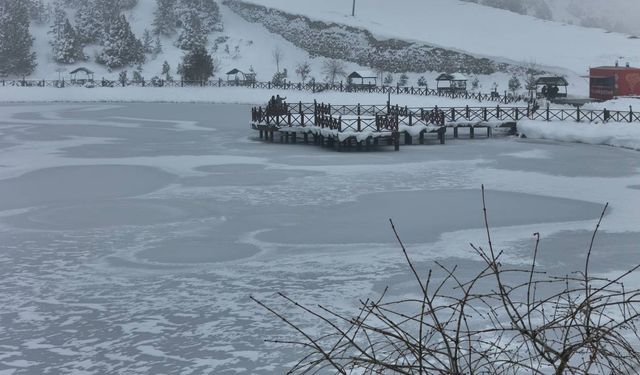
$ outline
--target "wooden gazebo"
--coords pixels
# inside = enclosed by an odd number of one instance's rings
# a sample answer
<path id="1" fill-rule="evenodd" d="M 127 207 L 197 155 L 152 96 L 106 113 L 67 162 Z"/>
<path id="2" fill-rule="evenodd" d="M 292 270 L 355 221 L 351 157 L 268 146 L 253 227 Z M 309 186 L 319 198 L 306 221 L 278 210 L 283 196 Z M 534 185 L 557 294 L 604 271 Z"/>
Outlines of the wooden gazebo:
<path id="1" fill-rule="evenodd" d="M 350 86 L 361 87 L 369 87 L 377 85 L 377 76 L 375 73 L 368 71 L 355 71 L 347 76 Z"/>
<path id="2" fill-rule="evenodd" d="M 467 84 L 468 78 L 464 75 L 459 73 L 455 73 L 451 74 L 444 73 L 439 75 L 436 79 L 437 83 L 437 91 L 440 92 L 461 93 L 465 93 L 467 90 Z"/>
<path id="3" fill-rule="evenodd" d="M 565 78 L 561 76 L 542 76 L 537 78 L 535 82 L 536 88 L 536 96 L 539 98 L 543 97 L 551 99 L 556 98 L 567 98 L 567 87 L 569 84 Z"/>
<path id="4" fill-rule="evenodd" d="M 256 77 L 255 73 L 246 73 L 236 68 L 234 68 L 226 73 L 227 77 L 227 82 L 233 82 L 239 85 L 251 84 L 251 83 L 255 82 L 255 77 Z"/>
<path id="5" fill-rule="evenodd" d="M 71 78 L 71 84 L 78 84 L 82 85 L 88 82 L 93 82 L 94 80 L 94 72 L 85 67 L 80 67 L 70 72 Z M 84 78 L 78 78 L 78 73 L 84 73 Z"/>

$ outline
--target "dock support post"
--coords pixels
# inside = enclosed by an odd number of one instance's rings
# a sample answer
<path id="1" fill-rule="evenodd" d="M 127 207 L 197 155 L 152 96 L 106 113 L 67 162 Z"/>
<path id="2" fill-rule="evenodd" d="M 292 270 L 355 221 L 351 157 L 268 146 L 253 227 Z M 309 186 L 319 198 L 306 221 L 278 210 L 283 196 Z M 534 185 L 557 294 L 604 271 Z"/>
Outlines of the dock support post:
<path id="1" fill-rule="evenodd" d="M 297 143 L 297 134 L 295 131 L 293 134 L 292 132 L 292 137 L 291 139 L 292 143 Z"/>
<path id="2" fill-rule="evenodd" d="M 259 131 L 259 135 L 260 139 L 263 139 L 264 137 L 264 132 L 261 128 Z"/>
<path id="3" fill-rule="evenodd" d="M 490 138 L 492 137 L 492 130 L 491 126 L 487 126 L 487 137 Z"/>
<path id="4" fill-rule="evenodd" d="M 308 138 L 308 133 L 304 133 L 303 137 L 305 145 L 306 143 L 307 145 L 309 141 Z"/>
<path id="5" fill-rule="evenodd" d="M 455 138 L 456 140 L 459 136 L 458 132 L 459 134 L 458 126 L 454 126 L 453 131 L 454 140 Z"/>
<path id="6" fill-rule="evenodd" d="M 422 131 L 421 133 L 420 131 L 419 138 L 419 142 L 422 146 L 425 142 L 425 132 L 427 131 Z"/>
<path id="7" fill-rule="evenodd" d="M 404 133 L 405 137 L 404 142 L 405 145 L 412 145 L 412 140 L 413 140 L 411 135 L 410 133 L 405 131 Z"/>
<path id="8" fill-rule="evenodd" d="M 271 142 L 275 141 L 274 140 L 274 131 L 272 130 L 271 129 L 269 137 Z"/>
<path id="9" fill-rule="evenodd" d="M 395 151 L 399 151 L 400 147 L 400 139 L 399 134 L 398 132 L 394 132 L 394 149 Z"/>
<path id="10" fill-rule="evenodd" d="M 475 129 L 473 125 L 471 125 L 470 128 L 470 137 L 471 139 L 475 138 Z"/>
<path id="11" fill-rule="evenodd" d="M 438 131 L 438 135 L 440 143 L 444 145 L 445 143 L 445 136 L 447 127 L 441 127 Z"/>

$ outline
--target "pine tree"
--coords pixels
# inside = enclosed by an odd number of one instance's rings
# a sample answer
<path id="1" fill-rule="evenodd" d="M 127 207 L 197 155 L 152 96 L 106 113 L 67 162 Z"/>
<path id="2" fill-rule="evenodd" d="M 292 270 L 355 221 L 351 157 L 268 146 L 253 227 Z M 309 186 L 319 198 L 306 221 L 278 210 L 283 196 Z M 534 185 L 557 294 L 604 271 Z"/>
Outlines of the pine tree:
<path id="1" fill-rule="evenodd" d="M 181 49 L 191 51 L 199 47 L 205 48 L 207 41 L 207 34 L 203 27 L 200 19 L 195 11 L 193 11 L 188 13 L 186 20 L 183 26 L 183 29 L 176 42 L 176 46 Z"/>
<path id="2" fill-rule="evenodd" d="M 159 35 L 156 35 L 153 48 L 153 54 L 158 55 L 161 53 L 162 53 L 162 46 Z"/>
<path id="3" fill-rule="evenodd" d="M 164 80 L 167 81 L 173 81 L 173 77 L 171 75 L 171 68 L 168 62 L 165 60 L 162 67 L 162 72 L 160 73 L 164 76 Z"/>
<path id="4" fill-rule="evenodd" d="M 178 19 L 176 13 L 176 0 L 157 0 L 157 8 L 154 13 L 154 18 L 153 25 L 155 33 L 167 36 L 170 36 L 174 34 L 176 30 L 176 26 Z"/>
<path id="5" fill-rule="evenodd" d="M 22 0 L 2 0 L 0 3 L 0 75 L 6 75 L 10 74 L 21 75 L 29 75 L 35 70 L 36 64 L 36 54 L 32 50 L 33 43 L 34 39 L 29 30 L 29 13 L 28 4 Z"/>
<path id="6" fill-rule="evenodd" d="M 190 51 L 183 57 L 183 61 L 181 65 L 180 72 L 184 81 L 198 81 L 196 82 L 207 81 L 218 70 L 219 66 L 216 62 L 203 46 L 199 46 Z"/>
<path id="7" fill-rule="evenodd" d="M 43 0 L 29 0 L 29 11 L 30 19 L 34 21 L 35 23 L 40 24 L 45 24 L 48 20 L 48 15 L 46 6 Z"/>
<path id="8" fill-rule="evenodd" d="M 55 61 L 59 63 L 72 64 L 81 61 L 86 60 L 82 47 L 82 44 L 68 19 L 65 19 L 64 26 L 54 38 L 52 42 L 54 62 Z"/>
<path id="9" fill-rule="evenodd" d="M 104 24 L 99 18 L 98 10 L 95 1 L 91 0 L 91 1 L 88 0 L 78 8 L 75 18 L 75 24 L 77 35 L 83 44 L 92 44 L 101 41 L 104 31 Z"/>
<path id="10" fill-rule="evenodd" d="M 399 79 L 398 84 L 400 86 L 406 86 L 408 81 L 408 75 L 407 77 L 406 73 L 402 73 Z"/>
<path id="11" fill-rule="evenodd" d="M 143 35 L 142 41 L 143 45 L 143 49 L 145 53 L 153 53 L 153 43 L 154 41 L 152 36 L 149 30 L 145 28 Z"/>
<path id="12" fill-rule="evenodd" d="M 515 95 L 518 90 L 522 87 L 522 85 L 517 75 L 515 73 L 511 78 L 508 83 L 509 90 Z"/>
<path id="13" fill-rule="evenodd" d="M 118 68 L 128 65 L 140 64 L 144 63 L 145 59 L 143 46 L 141 41 L 137 39 L 133 33 L 129 24 L 124 15 L 119 17 L 108 27 L 104 43 L 104 48 L 97 58 L 98 62 L 107 66 L 111 69 Z"/>
<path id="14" fill-rule="evenodd" d="M 199 8 L 201 20 L 206 31 L 208 32 L 221 31 L 223 30 L 219 8 L 215 0 L 201 0 L 200 3 L 200 8 Z"/>

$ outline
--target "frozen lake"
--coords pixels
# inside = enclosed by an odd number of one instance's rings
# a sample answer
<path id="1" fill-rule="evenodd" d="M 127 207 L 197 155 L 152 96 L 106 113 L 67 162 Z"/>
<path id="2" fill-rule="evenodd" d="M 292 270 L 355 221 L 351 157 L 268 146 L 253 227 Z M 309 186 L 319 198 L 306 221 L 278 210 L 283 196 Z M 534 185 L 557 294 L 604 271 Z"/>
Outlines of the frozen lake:
<path id="1" fill-rule="evenodd" d="M 480 185 L 485 184 L 495 242 L 512 262 L 530 259 L 533 231 L 542 234 L 540 263 L 552 272 L 564 273 L 581 267 L 592 230 L 605 202 L 612 203 L 592 259 L 592 272 L 610 273 L 640 262 L 640 153 L 608 147 L 523 140 L 512 138 L 447 140 L 447 145 L 406 146 L 394 153 L 391 147 L 375 152 L 336 152 L 308 145 L 261 143 L 249 128 L 249 107 L 240 105 L 174 104 L 27 104 L 0 106 L 0 301 L 0 374 L 106 374 L 272 374 L 285 372 L 297 353 L 262 341 L 292 332 L 249 300 L 250 294 L 280 307 L 272 297 L 279 290 L 306 303 L 320 303 L 350 312 L 360 297 L 375 296 L 388 284 L 395 295 L 408 292 L 412 282 L 387 220 L 393 218 L 418 265 L 425 273 L 435 259 L 460 264 L 462 272 L 478 265 L 468 242 L 484 245 Z"/>

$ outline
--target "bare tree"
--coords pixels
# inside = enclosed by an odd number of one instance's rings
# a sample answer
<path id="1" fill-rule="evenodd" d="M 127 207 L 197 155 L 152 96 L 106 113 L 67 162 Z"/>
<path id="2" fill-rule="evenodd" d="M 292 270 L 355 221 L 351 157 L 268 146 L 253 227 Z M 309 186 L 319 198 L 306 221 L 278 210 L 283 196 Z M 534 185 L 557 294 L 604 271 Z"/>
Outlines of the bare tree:
<path id="1" fill-rule="evenodd" d="M 390 221 L 392 229 L 415 281 L 417 293 L 415 298 L 385 301 L 386 289 L 377 300 L 362 300 L 358 314 L 346 316 L 321 305 L 313 308 L 302 305 L 282 293 L 279 297 L 325 326 L 321 335 L 313 335 L 291 320 L 262 301 L 251 298 L 297 332 L 301 339 L 271 340 L 276 343 L 297 345 L 309 350 L 293 367 L 289 373 L 384 374 L 432 374 L 451 375 L 474 374 L 620 374 L 639 373 L 640 364 L 639 337 L 636 323 L 640 315 L 640 289 L 625 290 L 622 280 L 640 267 L 636 266 L 611 279 L 590 275 L 589 268 L 594 240 L 607 207 L 603 211 L 593 233 L 583 269 L 569 275 L 554 277 L 536 269 L 540 234 L 534 233 L 533 259 L 528 267 L 506 267 L 501 263 L 502 253 L 493 248 L 483 186 L 482 194 L 484 219 L 488 245 L 487 249 L 472 245 L 482 264 L 473 276 L 460 275 L 456 266 L 448 267 L 436 261 L 437 269 L 422 275 L 412 261 L 395 225 Z"/>
<path id="2" fill-rule="evenodd" d="M 322 73 L 325 74 L 326 79 L 332 84 L 335 83 L 336 78 L 341 76 L 345 76 L 346 72 L 344 63 L 340 60 L 334 59 L 326 60 L 323 64 L 322 69 Z"/>
<path id="3" fill-rule="evenodd" d="M 272 56 L 276 64 L 278 73 L 280 72 L 280 68 L 279 67 L 282 60 L 284 56 L 284 52 L 281 50 L 280 46 L 276 46 L 272 51 Z"/>
<path id="4" fill-rule="evenodd" d="M 311 68 L 309 62 L 307 61 L 303 61 L 305 62 L 300 62 L 297 66 L 295 72 L 298 76 L 300 76 L 302 83 L 306 83 L 305 82 L 311 72 Z"/>

